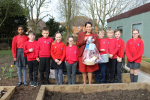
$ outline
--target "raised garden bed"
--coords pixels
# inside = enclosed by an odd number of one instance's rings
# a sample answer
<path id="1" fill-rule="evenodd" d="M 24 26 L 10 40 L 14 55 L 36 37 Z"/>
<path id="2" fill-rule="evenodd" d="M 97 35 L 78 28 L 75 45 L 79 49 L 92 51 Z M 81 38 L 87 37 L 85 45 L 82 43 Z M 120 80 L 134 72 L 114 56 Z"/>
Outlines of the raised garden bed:
<path id="1" fill-rule="evenodd" d="M 0 91 L 5 90 L 6 92 L 0 99 L 1 100 L 9 100 L 14 93 L 15 91 L 15 86 L 0 86 Z"/>
<path id="2" fill-rule="evenodd" d="M 127 100 L 133 98 L 132 100 L 149 100 L 150 98 L 150 83 L 119 83 L 115 84 L 100 84 L 82 85 L 84 84 L 78 85 L 42 85 L 40 89 L 37 97 L 36 100 L 47 100 L 47 95 L 49 99 L 50 100 L 56 100 L 52 98 L 57 98 L 57 100 L 62 100 L 63 99 L 68 100 L 72 100 L 71 97 L 72 96 L 74 96 L 73 100 L 76 99 L 81 100 L 98 99 L 97 97 L 99 94 L 99 99 L 102 99 L 103 96 L 104 99 L 111 100 L 116 100 L 116 97 L 118 100 L 118 98 L 122 100 Z M 77 94 L 78 96 L 79 97 L 74 97 L 77 96 L 73 94 Z M 67 98 L 63 98 L 64 94 Z M 106 95 L 107 94 L 109 95 Z M 61 96 L 63 97 L 60 97 Z M 108 97 L 110 98 L 107 98 Z"/>

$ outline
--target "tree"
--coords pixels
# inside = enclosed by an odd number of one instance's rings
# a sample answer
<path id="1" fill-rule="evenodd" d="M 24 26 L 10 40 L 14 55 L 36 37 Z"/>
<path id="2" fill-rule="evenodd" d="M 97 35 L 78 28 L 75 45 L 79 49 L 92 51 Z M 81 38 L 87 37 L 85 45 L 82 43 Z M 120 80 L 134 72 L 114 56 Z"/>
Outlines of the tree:
<path id="1" fill-rule="evenodd" d="M 49 29 L 49 36 L 54 36 L 54 35 L 57 31 L 61 32 L 65 31 L 65 27 L 60 27 L 60 23 L 55 21 L 54 18 L 49 18 L 49 19 L 46 23 L 46 25 Z"/>
<path id="2" fill-rule="evenodd" d="M 22 8 L 20 4 L 20 0 L 0 0 L 0 28 L 4 22 L 8 17 L 19 16 L 24 16 L 25 15 L 24 11 L 26 10 Z"/>
<path id="3" fill-rule="evenodd" d="M 41 12 L 41 8 L 44 7 L 46 9 L 47 8 L 49 3 L 50 3 L 50 0 L 23 0 L 23 5 L 26 10 L 27 8 L 26 14 L 30 24 L 31 24 L 32 29 L 36 34 L 36 32 L 39 27 L 39 22 L 44 18 L 50 15 L 48 14 L 47 14 L 41 18 L 40 19 L 40 15 L 41 15 L 45 12 L 49 12 L 47 11 L 46 10 Z M 34 18 L 35 15 L 35 20 Z"/>
<path id="4" fill-rule="evenodd" d="M 81 0 L 59 0 L 59 7 L 58 7 L 61 14 L 61 17 L 65 19 L 67 31 L 67 35 L 65 36 L 67 36 L 72 33 L 72 25 L 75 19 L 75 15 L 76 17 L 79 13 L 80 5 L 79 7 L 80 1 Z"/>

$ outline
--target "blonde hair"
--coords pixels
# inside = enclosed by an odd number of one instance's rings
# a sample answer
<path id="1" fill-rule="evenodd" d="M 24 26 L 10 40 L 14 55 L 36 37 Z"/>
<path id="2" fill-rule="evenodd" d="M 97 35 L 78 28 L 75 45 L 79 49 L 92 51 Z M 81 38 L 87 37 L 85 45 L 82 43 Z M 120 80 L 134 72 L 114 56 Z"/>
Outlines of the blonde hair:
<path id="1" fill-rule="evenodd" d="M 113 29 L 109 28 L 106 30 L 106 33 L 111 32 L 113 33 L 114 32 Z"/>
<path id="2" fill-rule="evenodd" d="M 103 29 L 99 29 L 98 31 L 98 35 L 100 33 L 104 33 L 105 35 L 105 31 Z"/>
<path id="3" fill-rule="evenodd" d="M 138 31 L 138 34 L 139 32 L 139 30 L 137 29 L 133 29 L 132 32 L 133 35 L 133 31 Z M 142 39 L 142 36 L 139 34 L 138 37 L 138 38 Z"/>

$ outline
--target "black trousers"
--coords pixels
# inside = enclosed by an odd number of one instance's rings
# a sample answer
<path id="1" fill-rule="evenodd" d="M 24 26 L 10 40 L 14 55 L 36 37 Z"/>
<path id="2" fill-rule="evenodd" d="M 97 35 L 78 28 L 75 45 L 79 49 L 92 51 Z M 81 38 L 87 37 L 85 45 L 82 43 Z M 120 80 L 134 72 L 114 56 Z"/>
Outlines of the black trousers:
<path id="1" fill-rule="evenodd" d="M 28 61 L 29 75 L 30 82 L 31 81 L 33 81 L 33 72 L 34 74 L 34 82 L 37 82 L 38 74 L 38 70 L 39 64 L 37 60 L 33 60 L 35 61 Z"/>
<path id="2" fill-rule="evenodd" d="M 115 68 L 117 60 L 118 59 L 109 59 L 109 62 L 107 64 L 106 74 L 106 78 L 107 82 L 109 79 L 112 83 L 114 78 L 115 72 Z"/>
<path id="3" fill-rule="evenodd" d="M 50 66 L 50 57 L 46 57 L 48 58 L 39 58 L 40 60 L 40 68 L 39 66 L 40 77 L 41 83 L 44 83 L 44 72 L 46 72 L 46 82 L 49 82 Z"/>
<path id="4" fill-rule="evenodd" d="M 118 62 L 118 60 L 116 64 L 115 75 L 115 81 L 121 82 L 121 72 L 122 62 Z"/>

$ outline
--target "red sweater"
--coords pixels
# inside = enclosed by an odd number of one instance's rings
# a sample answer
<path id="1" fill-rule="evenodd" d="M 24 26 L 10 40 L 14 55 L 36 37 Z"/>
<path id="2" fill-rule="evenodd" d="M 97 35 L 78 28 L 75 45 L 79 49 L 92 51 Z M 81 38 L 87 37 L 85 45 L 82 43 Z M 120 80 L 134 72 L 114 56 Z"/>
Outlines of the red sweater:
<path id="1" fill-rule="evenodd" d="M 60 59 L 62 62 L 64 60 L 66 51 L 65 48 L 65 44 L 61 42 L 57 43 L 56 41 L 55 43 L 51 45 L 51 55 L 54 60 L 56 59 Z"/>
<path id="2" fill-rule="evenodd" d="M 38 41 L 36 49 L 36 58 L 43 57 L 50 57 L 51 55 L 51 45 L 53 41 L 53 39 L 49 37 L 46 38 L 42 37 L 38 39 Z"/>
<path id="3" fill-rule="evenodd" d="M 108 44 L 108 53 L 113 55 L 113 59 L 117 58 L 117 53 L 119 49 L 118 44 L 118 42 L 116 38 L 112 38 L 112 39 L 107 38 Z"/>
<path id="4" fill-rule="evenodd" d="M 129 62 L 133 62 L 140 63 L 142 58 L 142 56 L 144 52 L 144 44 L 143 40 L 142 40 L 138 38 L 135 40 L 132 38 L 133 39 L 129 39 L 127 42 L 126 47 L 126 55 Z"/>
<path id="5" fill-rule="evenodd" d="M 71 48 L 69 45 L 66 47 L 66 56 L 65 61 L 66 61 L 70 64 L 72 64 L 78 61 L 78 50 L 77 46 L 73 45 L 72 46 Z"/>
<path id="6" fill-rule="evenodd" d="M 36 53 L 36 49 L 37 41 L 29 42 L 28 40 L 26 43 L 25 41 L 24 48 L 24 52 L 27 56 L 27 61 L 31 61 L 36 60 L 36 55 L 35 57 Z M 29 48 L 30 49 L 33 48 L 33 52 L 29 52 Z"/>
<path id="7" fill-rule="evenodd" d="M 17 43 L 18 45 L 17 41 L 20 39 L 17 39 L 21 36 L 18 35 L 14 37 L 13 36 L 12 45 L 12 52 L 13 58 L 16 58 L 17 48 Z M 22 46 L 24 46 L 24 44 L 27 40 L 28 42 L 28 37 L 24 35 L 22 37 L 23 41 L 22 44 L 23 42 Z M 23 57 L 27 57 L 26 56 L 23 52 Z"/>
<path id="8" fill-rule="evenodd" d="M 118 41 L 119 50 L 117 54 L 118 57 L 123 58 L 124 54 L 125 44 L 123 39 L 122 41 L 121 37 Z"/>
<path id="9" fill-rule="evenodd" d="M 103 38 L 101 39 L 99 39 L 99 50 L 101 55 L 104 54 L 108 54 L 108 43 L 107 39 Z M 105 49 L 105 51 L 101 51 L 101 49 Z"/>

